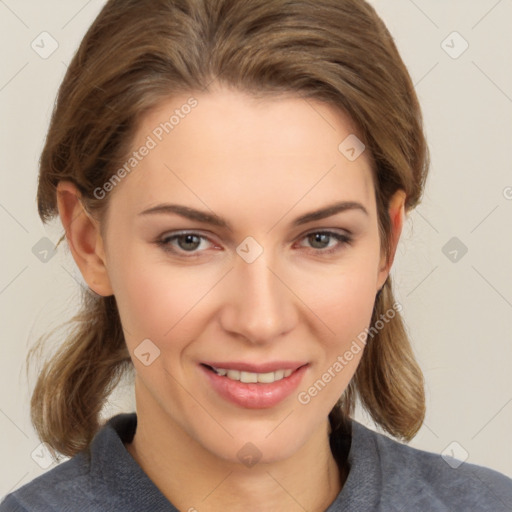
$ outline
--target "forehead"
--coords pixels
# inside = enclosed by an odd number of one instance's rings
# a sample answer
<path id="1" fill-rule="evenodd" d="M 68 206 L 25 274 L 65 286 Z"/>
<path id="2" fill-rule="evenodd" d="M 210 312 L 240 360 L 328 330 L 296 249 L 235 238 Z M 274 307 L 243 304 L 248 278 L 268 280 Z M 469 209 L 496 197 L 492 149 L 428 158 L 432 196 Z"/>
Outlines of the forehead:
<path id="1" fill-rule="evenodd" d="M 139 154 L 136 164 L 119 191 L 127 203 L 140 207 L 166 201 L 180 199 L 192 206 L 209 206 L 223 210 L 249 210 L 251 214 L 272 210 L 274 217 L 300 203 L 301 211 L 324 203 L 342 200 L 357 200 L 365 203 L 369 210 L 374 209 L 374 194 L 370 160 L 365 152 L 352 162 L 339 148 L 341 142 L 357 133 L 356 127 L 346 114 L 325 103 L 293 96 L 258 98 L 237 91 L 220 89 L 210 93 L 178 95 L 162 102 L 142 119 L 132 146 Z"/>

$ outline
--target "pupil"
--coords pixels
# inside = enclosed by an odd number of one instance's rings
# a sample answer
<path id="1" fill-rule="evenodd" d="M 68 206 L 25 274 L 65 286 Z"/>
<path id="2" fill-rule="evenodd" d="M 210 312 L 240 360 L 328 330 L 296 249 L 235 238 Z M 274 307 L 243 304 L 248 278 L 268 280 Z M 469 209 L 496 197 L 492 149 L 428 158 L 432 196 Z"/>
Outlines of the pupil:
<path id="1" fill-rule="evenodd" d="M 311 245 L 316 248 L 324 248 L 328 245 L 329 239 L 329 235 L 321 233 L 317 233 L 310 235 L 310 239 Z M 319 242 L 319 246 L 314 246 Z"/>
<path id="2" fill-rule="evenodd" d="M 198 237 L 194 235 L 182 235 L 184 236 L 180 237 L 179 242 L 180 248 L 187 250 L 188 249 L 196 249 L 198 246 L 200 242 Z M 186 241 L 183 244 L 182 241 Z"/>

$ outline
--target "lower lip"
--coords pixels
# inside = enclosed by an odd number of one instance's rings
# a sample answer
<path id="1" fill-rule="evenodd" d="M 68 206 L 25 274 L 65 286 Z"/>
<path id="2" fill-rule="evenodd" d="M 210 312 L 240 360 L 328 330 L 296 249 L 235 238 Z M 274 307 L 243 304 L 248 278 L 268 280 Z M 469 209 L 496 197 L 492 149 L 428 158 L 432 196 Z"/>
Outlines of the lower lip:
<path id="1" fill-rule="evenodd" d="M 242 407 L 252 409 L 259 409 L 270 408 L 275 406 L 286 398 L 298 387 L 307 368 L 307 365 L 301 367 L 293 372 L 291 375 L 273 383 L 243 383 L 217 374 L 212 370 L 200 364 L 201 369 L 206 375 L 215 391 L 222 397 L 235 404 Z"/>

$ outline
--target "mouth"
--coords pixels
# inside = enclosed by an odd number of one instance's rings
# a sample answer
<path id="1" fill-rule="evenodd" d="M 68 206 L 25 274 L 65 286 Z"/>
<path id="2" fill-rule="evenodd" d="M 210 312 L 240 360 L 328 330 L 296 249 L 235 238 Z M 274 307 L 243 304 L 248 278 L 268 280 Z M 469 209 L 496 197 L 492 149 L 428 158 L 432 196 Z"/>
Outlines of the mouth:
<path id="1" fill-rule="evenodd" d="M 279 362 L 256 365 L 245 363 L 235 363 L 231 362 L 213 363 L 200 363 L 200 366 L 214 390 L 223 398 L 241 407 L 253 409 L 257 409 L 273 407 L 289 396 L 299 384 L 308 366 L 308 363 Z"/>

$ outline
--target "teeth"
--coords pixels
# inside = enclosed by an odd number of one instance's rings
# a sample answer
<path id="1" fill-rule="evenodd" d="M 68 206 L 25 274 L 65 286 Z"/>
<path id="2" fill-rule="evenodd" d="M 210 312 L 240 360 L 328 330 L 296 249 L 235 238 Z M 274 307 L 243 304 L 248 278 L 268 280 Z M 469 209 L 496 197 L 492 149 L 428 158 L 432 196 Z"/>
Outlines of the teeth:
<path id="1" fill-rule="evenodd" d="M 211 367 L 219 376 L 225 376 L 230 379 L 244 383 L 273 383 L 289 376 L 294 372 L 290 369 L 282 370 L 278 370 L 274 372 L 262 373 L 257 373 L 242 371 L 219 368 Z"/>
<path id="2" fill-rule="evenodd" d="M 269 372 L 271 373 L 263 373 L 257 374 L 257 376 L 258 382 L 263 383 L 271 383 L 278 379 L 275 378 L 275 373 L 273 372 Z"/>
<path id="3" fill-rule="evenodd" d="M 280 380 L 284 378 L 284 370 L 279 370 L 275 372 L 275 380 Z"/>
<path id="4" fill-rule="evenodd" d="M 244 371 L 240 371 L 240 381 L 244 383 L 254 383 L 258 382 L 258 374 Z"/>
<path id="5" fill-rule="evenodd" d="M 241 372 L 237 370 L 227 370 L 226 375 L 229 379 L 236 380 L 240 380 L 240 374 Z"/>

